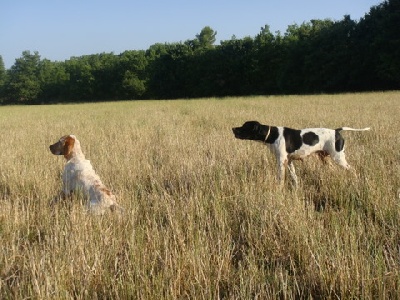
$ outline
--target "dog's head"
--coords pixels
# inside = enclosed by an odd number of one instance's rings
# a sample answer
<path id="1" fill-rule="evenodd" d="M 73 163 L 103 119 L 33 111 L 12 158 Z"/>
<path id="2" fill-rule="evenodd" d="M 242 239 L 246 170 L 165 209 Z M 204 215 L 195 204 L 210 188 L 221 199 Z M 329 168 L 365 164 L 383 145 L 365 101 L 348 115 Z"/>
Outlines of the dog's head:
<path id="1" fill-rule="evenodd" d="M 59 141 L 49 146 L 51 153 L 55 155 L 62 155 L 68 160 L 71 158 L 74 150 L 74 146 L 77 141 L 76 137 L 73 135 L 65 135 L 59 139 Z"/>
<path id="2" fill-rule="evenodd" d="M 232 130 L 236 138 L 240 139 L 249 140 L 264 141 L 266 136 L 268 132 L 268 126 L 264 125 L 263 125 L 257 121 L 247 121 L 240 127 L 236 127 L 232 128 Z"/>

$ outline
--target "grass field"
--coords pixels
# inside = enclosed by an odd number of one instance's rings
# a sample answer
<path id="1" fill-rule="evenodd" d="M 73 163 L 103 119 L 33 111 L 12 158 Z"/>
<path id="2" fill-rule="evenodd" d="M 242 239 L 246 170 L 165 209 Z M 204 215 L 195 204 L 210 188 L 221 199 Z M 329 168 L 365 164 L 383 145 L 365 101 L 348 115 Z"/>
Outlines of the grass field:
<path id="1" fill-rule="evenodd" d="M 235 98 L 194 100 L 127 102 L 42 106 L 14 106 L 0 107 L 0 299 L 337 299 L 397 299 L 400 294 L 400 163 L 400 92 L 360 94 Z M 277 188 L 275 159 L 265 146 L 249 141 L 236 140 L 231 131 L 232 127 L 241 125 L 245 120 L 257 120 L 265 124 L 302 128 L 309 127 L 372 127 L 370 132 L 345 132 L 347 160 L 356 172 L 346 171 L 335 165 L 325 166 L 314 157 L 296 164 L 300 184 L 296 190 L 288 180 L 284 190 Z M 61 188 L 61 175 L 64 158 L 51 155 L 48 146 L 64 134 L 75 134 L 80 141 L 84 152 L 106 185 L 114 191 L 126 212 L 122 217 L 111 213 L 101 217 L 88 215 L 78 198 L 72 203 L 50 207 L 49 203 Z"/>

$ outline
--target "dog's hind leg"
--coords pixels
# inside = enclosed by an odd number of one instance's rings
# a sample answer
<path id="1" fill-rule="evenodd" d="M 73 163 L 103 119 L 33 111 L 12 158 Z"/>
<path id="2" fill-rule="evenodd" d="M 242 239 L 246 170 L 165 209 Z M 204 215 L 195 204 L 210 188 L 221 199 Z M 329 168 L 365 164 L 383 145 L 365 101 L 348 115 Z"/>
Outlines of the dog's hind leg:
<path id="1" fill-rule="evenodd" d="M 352 168 L 351 167 L 346 160 L 345 155 L 343 151 L 335 153 L 332 157 L 335 162 L 342 167 L 348 170 Z"/>

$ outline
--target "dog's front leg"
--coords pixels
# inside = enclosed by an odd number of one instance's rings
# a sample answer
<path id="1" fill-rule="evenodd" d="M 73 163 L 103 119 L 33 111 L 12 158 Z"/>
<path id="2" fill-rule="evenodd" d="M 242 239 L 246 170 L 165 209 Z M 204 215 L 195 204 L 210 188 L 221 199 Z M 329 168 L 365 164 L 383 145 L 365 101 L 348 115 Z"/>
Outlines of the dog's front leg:
<path id="1" fill-rule="evenodd" d="M 285 170 L 287 162 L 285 159 L 279 158 L 278 161 L 278 182 L 281 188 L 282 187 L 283 187 L 285 179 Z"/>
<path id="2" fill-rule="evenodd" d="M 295 168 L 293 162 L 294 161 L 290 161 L 288 164 L 289 174 L 290 172 L 291 177 L 293 180 L 296 187 L 297 187 L 298 183 L 297 174 L 296 176 Z"/>

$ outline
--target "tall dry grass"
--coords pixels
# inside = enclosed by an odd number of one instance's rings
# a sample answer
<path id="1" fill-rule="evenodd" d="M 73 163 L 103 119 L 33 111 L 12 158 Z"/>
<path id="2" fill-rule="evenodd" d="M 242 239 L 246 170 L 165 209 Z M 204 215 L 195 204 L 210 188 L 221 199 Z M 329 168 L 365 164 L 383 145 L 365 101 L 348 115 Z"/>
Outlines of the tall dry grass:
<path id="1" fill-rule="evenodd" d="M 296 299 L 303 298 L 380 299 L 397 298 L 400 293 L 399 164 L 400 92 L 359 94 L 211 99 L 198 100 L 127 102 L 69 105 L 0 107 L 0 243 L 0 299 Z M 240 125 L 247 120 L 257 120 L 266 124 L 296 127 L 372 127 L 371 132 L 345 132 L 347 159 L 356 172 L 348 172 L 336 166 L 325 166 L 311 157 L 303 163 L 296 163 L 301 185 L 296 189 L 288 182 L 283 190 L 278 189 L 276 183 L 276 163 L 272 154 L 262 144 L 234 139 L 231 127 Z M 47 147 L 61 136 L 70 133 L 77 135 L 84 152 L 103 180 L 117 195 L 126 212 L 123 217 L 111 214 L 100 217 L 87 215 L 80 200 L 50 208 L 49 203 L 61 187 L 62 158 L 51 155 Z"/>

